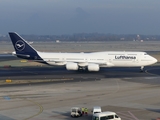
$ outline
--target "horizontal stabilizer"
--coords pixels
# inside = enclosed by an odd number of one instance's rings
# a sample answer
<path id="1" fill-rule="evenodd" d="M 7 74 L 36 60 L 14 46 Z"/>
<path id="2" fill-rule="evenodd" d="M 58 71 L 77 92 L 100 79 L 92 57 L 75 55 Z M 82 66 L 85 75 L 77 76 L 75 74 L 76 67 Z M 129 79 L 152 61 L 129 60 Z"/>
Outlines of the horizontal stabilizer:
<path id="1" fill-rule="evenodd" d="M 29 58 L 31 56 L 29 55 L 19 54 L 15 54 L 13 55 L 17 56 L 21 57 L 19 56 Z"/>

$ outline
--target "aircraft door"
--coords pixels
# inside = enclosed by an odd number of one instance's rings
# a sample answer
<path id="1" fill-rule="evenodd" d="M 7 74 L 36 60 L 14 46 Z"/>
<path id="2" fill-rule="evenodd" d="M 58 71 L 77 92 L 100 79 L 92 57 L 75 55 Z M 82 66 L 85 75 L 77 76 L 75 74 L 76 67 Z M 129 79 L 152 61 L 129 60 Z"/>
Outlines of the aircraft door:
<path id="1" fill-rule="evenodd" d="M 88 62 L 88 58 L 86 56 L 85 60 L 86 64 Z"/>
<path id="2" fill-rule="evenodd" d="M 138 63 L 139 63 L 140 59 L 140 58 L 142 55 L 143 54 L 138 54 L 136 57 L 135 62 Z"/>

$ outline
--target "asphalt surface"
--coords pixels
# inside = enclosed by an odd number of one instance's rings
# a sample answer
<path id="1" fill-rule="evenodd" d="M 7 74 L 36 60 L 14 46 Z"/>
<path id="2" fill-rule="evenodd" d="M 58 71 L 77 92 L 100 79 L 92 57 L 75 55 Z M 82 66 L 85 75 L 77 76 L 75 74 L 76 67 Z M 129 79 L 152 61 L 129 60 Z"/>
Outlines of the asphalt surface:
<path id="1" fill-rule="evenodd" d="M 7 83 L 7 85 L 2 85 L 0 88 L 0 119 L 5 120 L 53 120 L 51 119 L 60 120 L 70 120 L 74 119 L 81 120 L 91 120 L 92 113 L 91 112 L 93 106 L 101 106 L 103 111 L 113 111 L 117 113 L 123 120 L 154 120 L 159 117 L 160 109 L 159 97 L 160 89 L 160 66 L 156 65 L 157 66 L 151 66 L 145 67 L 144 72 L 140 72 L 140 68 L 103 68 L 98 72 L 90 72 L 68 71 L 62 67 L 57 68 L 51 67 L 12 67 L 0 68 L 0 82 L 6 80 L 6 79 L 26 81 L 30 80 L 34 81 L 43 80 L 44 82 L 36 84 L 13 84 Z M 75 106 L 82 107 L 86 107 L 90 110 L 88 116 L 84 116 L 79 118 L 70 118 L 70 108 Z M 49 79 L 55 80 L 57 81 L 45 82 Z"/>
<path id="2" fill-rule="evenodd" d="M 140 72 L 140 68 L 138 67 L 120 68 L 121 67 L 115 68 L 103 68 L 98 72 L 77 71 L 69 71 L 62 67 L 57 68 L 51 67 L 45 66 L 47 67 L 42 67 L 38 66 L 38 67 L 1 67 L 0 70 L 0 80 L 10 79 L 13 80 L 35 80 L 44 79 L 42 80 L 49 79 L 71 79 L 84 81 L 89 80 L 99 80 L 103 78 L 117 78 L 136 77 L 140 77 L 153 76 L 160 75 L 160 66 L 148 66 L 144 68 L 144 72 Z M 59 82 L 61 82 L 60 80 Z"/>
<path id="3" fill-rule="evenodd" d="M 156 120 L 157 117 L 160 117 L 160 88 L 160 66 L 151 66 L 145 67 L 144 72 L 140 72 L 140 68 L 103 68 L 98 72 L 90 72 L 68 71 L 62 67 L 39 67 L 41 66 L 33 67 L 22 67 L 23 65 L 27 66 L 31 64 L 24 63 L 12 61 L 18 59 L 10 54 L 0 54 L 0 60 L 2 63 L 0 69 L 0 120 L 75 120 L 73 119 L 82 120 L 91 120 L 92 113 L 91 112 L 93 106 L 101 106 L 103 111 L 113 111 L 117 113 L 123 120 Z M 52 43 L 34 43 L 33 45 L 36 49 L 40 51 L 59 52 L 77 52 L 112 51 L 147 51 L 147 53 L 154 56 L 160 61 L 160 56 L 159 47 L 160 43 L 157 41 L 146 42 L 146 41 L 142 43 L 138 42 L 125 42 L 120 41 L 120 42 L 91 43 L 62 43 L 58 44 Z M 89 110 L 89 115 L 78 118 L 70 118 L 70 108 L 75 106 L 82 107 L 87 107 Z M 1 43 L 1 52 L 9 52 L 14 51 L 13 47 L 11 43 Z M 9 79 L 13 81 L 13 84 L 9 83 L 5 83 L 5 79 Z M 34 81 L 37 83 L 30 83 L 30 81 Z M 13 66 L 20 66 L 18 67 L 11 67 Z M 33 62 L 31 65 L 35 65 Z"/>

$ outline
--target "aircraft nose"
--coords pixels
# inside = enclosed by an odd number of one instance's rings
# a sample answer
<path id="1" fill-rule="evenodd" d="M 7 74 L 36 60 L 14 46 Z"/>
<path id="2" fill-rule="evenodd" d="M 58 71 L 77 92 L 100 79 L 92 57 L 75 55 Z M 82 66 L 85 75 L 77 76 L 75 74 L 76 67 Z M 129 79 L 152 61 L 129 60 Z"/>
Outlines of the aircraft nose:
<path id="1" fill-rule="evenodd" d="M 155 61 L 154 59 L 155 63 L 156 63 L 159 61 L 155 58 L 154 57 Z"/>
<path id="2" fill-rule="evenodd" d="M 159 61 L 157 59 L 153 57 L 153 62 L 156 63 Z"/>

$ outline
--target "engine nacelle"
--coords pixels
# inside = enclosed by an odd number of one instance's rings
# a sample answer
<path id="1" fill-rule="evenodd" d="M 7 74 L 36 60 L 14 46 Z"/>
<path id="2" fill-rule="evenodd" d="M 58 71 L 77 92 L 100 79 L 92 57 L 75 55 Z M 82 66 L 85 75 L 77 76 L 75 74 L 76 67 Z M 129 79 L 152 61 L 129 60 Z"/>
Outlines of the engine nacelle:
<path id="1" fill-rule="evenodd" d="M 98 64 L 89 64 L 88 67 L 88 71 L 99 71 L 100 68 Z"/>
<path id="2" fill-rule="evenodd" d="M 78 70 L 78 68 L 79 68 L 77 63 L 67 63 L 66 65 L 66 69 L 69 70 Z"/>

